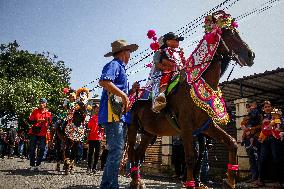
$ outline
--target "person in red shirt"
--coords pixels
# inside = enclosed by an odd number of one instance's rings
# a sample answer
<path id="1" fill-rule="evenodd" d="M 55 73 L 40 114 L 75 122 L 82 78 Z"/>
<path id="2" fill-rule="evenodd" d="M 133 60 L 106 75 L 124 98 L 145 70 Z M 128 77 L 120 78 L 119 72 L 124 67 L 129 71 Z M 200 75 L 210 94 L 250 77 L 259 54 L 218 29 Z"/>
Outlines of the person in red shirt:
<path id="1" fill-rule="evenodd" d="M 89 130 L 87 139 L 89 144 L 88 157 L 88 165 L 87 172 L 89 173 L 93 172 L 94 173 L 98 170 L 96 169 L 99 157 L 101 145 L 101 141 L 103 138 L 103 130 L 98 125 L 98 115 L 99 105 L 95 105 L 94 110 L 94 114 L 90 119 L 88 123 L 88 128 Z M 93 162 L 93 167 L 92 164 L 92 160 Z M 94 155 L 94 151 L 95 149 L 95 153 Z"/>
<path id="2" fill-rule="evenodd" d="M 46 143 L 46 136 L 49 125 L 50 124 L 52 119 L 51 114 L 46 107 L 47 105 L 47 101 L 44 97 L 39 100 L 39 107 L 34 109 L 29 118 L 29 119 L 33 124 L 29 130 L 30 140 L 30 162 L 31 170 L 38 170 L 38 169 L 41 164 L 45 149 Z M 36 159 L 36 154 L 35 152 L 38 144 L 38 148 L 39 152 L 37 157 Z"/>

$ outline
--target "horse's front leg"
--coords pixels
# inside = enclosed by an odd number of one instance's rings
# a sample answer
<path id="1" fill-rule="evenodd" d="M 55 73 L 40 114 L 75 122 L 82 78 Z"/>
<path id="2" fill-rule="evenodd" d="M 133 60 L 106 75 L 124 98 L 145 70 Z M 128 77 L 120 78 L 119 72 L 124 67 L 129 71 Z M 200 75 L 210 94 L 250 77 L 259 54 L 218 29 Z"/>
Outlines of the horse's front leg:
<path id="1" fill-rule="evenodd" d="M 137 156 L 136 151 L 134 147 L 135 147 L 137 131 L 136 129 L 136 125 L 133 125 L 133 124 L 129 126 L 128 131 L 128 135 L 127 139 L 128 145 L 128 159 L 130 163 L 130 175 L 132 180 L 131 180 L 129 189 L 135 189 L 139 188 L 139 171 L 137 163 Z"/>
<path id="2" fill-rule="evenodd" d="M 140 189 L 145 189 L 146 187 L 146 186 L 143 181 L 140 174 L 140 170 L 142 163 L 144 160 L 145 152 L 148 146 L 152 140 L 154 136 L 149 134 L 147 135 L 142 134 L 140 143 L 136 149 L 134 151 L 135 160 L 133 164 L 131 164 L 130 172 L 132 180 L 133 183 L 129 184 L 133 187 L 131 188 Z"/>
<path id="3" fill-rule="evenodd" d="M 227 174 L 228 178 L 225 182 L 224 185 L 225 183 L 226 188 L 230 188 L 234 189 L 236 187 L 235 184 L 235 180 L 236 174 L 238 170 L 237 159 L 237 143 L 235 139 L 228 134 L 222 129 L 218 126 L 216 125 L 212 125 L 206 132 L 209 136 L 227 145 L 227 147 L 229 151 L 229 162 L 227 166 Z"/>
<path id="4" fill-rule="evenodd" d="M 230 136 L 228 138 L 229 142 L 228 140 L 229 146 L 228 144 L 229 154 L 229 163 L 227 169 L 228 181 L 229 185 L 231 188 L 235 188 L 235 180 L 238 169 L 237 158 L 237 143 L 235 139 Z"/>

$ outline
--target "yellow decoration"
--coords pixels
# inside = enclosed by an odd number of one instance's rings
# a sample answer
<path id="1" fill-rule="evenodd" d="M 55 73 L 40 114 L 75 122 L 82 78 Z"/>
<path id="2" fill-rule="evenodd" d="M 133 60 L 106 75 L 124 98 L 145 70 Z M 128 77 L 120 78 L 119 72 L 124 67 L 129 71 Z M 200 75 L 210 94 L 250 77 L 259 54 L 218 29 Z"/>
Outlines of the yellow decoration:
<path id="1" fill-rule="evenodd" d="M 75 110 L 79 110 L 80 108 L 80 107 L 77 103 L 75 106 Z"/>
<path id="2" fill-rule="evenodd" d="M 92 106 L 91 105 L 87 105 L 87 110 L 90 110 L 88 111 L 92 110 Z"/>
<path id="3" fill-rule="evenodd" d="M 223 117 L 219 117 L 209 105 L 198 98 L 194 91 L 193 86 L 190 90 L 190 93 L 191 97 L 196 105 L 203 110 L 211 117 L 213 122 L 218 125 L 226 125 L 229 121 L 229 117 L 228 113 Z M 222 94 L 220 89 L 217 91 L 213 91 L 213 88 L 212 91 L 214 93 L 210 95 L 215 96 L 215 99 L 213 100 L 220 101 L 219 97 L 222 97 Z M 222 108 L 217 110 L 220 110 L 219 114 L 220 112 L 221 114 L 221 109 L 223 110 L 224 112 L 224 108 L 222 109 Z M 209 87 L 208 85 L 205 87 Z"/>

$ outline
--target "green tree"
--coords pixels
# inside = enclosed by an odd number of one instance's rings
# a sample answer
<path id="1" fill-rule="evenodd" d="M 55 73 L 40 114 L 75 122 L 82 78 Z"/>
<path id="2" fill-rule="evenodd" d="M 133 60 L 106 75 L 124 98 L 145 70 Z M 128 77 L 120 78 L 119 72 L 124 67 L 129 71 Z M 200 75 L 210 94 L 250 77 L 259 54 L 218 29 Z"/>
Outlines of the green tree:
<path id="1" fill-rule="evenodd" d="M 34 107 L 38 105 L 39 98 L 45 97 L 48 101 L 49 110 L 53 113 L 57 113 L 57 108 L 62 102 L 64 95 L 62 91 L 64 87 L 68 87 L 70 84 L 70 77 L 71 69 L 66 67 L 63 61 L 57 60 L 57 56 L 54 55 L 51 57 L 50 53 L 31 53 L 27 51 L 19 49 L 19 44 L 15 41 L 13 43 L 5 44 L 1 44 L 0 49 L 0 117 L 6 116 L 11 117 L 16 116 L 19 120 L 21 122 L 28 117 Z"/>

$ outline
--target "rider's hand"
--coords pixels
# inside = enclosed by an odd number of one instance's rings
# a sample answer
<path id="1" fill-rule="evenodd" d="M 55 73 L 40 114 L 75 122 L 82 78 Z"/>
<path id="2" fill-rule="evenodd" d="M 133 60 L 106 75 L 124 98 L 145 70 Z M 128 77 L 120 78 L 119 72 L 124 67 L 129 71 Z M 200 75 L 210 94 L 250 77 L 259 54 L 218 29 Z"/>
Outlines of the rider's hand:
<path id="1" fill-rule="evenodd" d="M 126 94 L 122 97 L 123 107 L 123 112 L 125 113 L 129 111 L 130 109 L 130 102 L 128 97 Z"/>
<path id="2" fill-rule="evenodd" d="M 132 91 L 136 91 L 140 89 L 140 85 L 137 81 L 133 83 L 132 87 Z"/>

